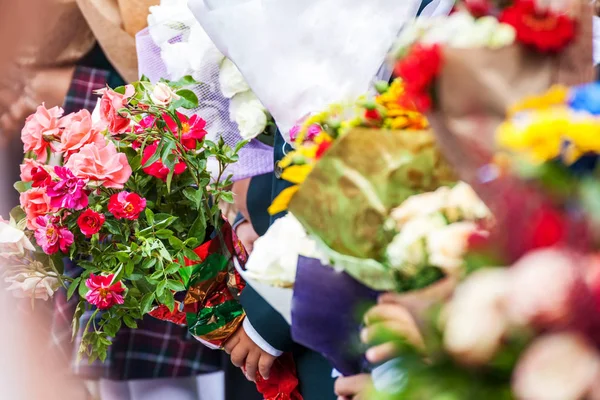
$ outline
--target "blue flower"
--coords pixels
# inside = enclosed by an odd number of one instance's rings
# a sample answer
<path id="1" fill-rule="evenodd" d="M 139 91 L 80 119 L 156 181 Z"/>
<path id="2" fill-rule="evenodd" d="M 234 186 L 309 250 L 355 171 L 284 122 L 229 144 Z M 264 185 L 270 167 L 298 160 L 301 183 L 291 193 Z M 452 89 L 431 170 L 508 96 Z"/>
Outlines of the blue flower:
<path id="1" fill-rule="evenodd" d="M 572 88 L 569 103 L 570 107 L 575 110 L 582 111 L 586 111 L 591 114 L 596 115 L 600 115 L 600 83 L 593 83 L 579 86 Z"/>

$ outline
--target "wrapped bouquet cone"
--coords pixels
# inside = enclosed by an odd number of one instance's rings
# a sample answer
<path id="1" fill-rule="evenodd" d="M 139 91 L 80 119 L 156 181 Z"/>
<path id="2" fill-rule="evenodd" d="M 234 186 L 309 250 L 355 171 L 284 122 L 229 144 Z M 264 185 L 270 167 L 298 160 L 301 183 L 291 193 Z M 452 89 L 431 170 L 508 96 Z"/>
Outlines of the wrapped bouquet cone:
<path id="1" fill-rule="evenodd" d="M 149 7 L 160 4 L 160 0 L 118 0 L 119 7 L 124 29 L 132 37 L 147 26 L 147 19 L 149 11 Z"/>
<path id="2" fill-rule="evenodd" d="M 380 260 L 393 234 L 386 223 L 391 209 L 398 206 L 411 195 L 434 190 L 441 186 L 454 182 L 454 173 L 437 147 L 433 133 L 429 130 L 386 130 L 355 128 L 338 139 L 319 161 L 291 201 L 289 209 L 310 233 L 323 241 L 326 247 L 337 254 L 335 258 L 342 259 L 346 270 L 357 279 L 375 289 L 388 291 L 393 283 L 389 278 L 389 272 L 375 260 Z M 372 267 L 364 268 L 365 263 L 372 263 Z"/>
<path id="3" fill-rule="evenodd" d="M 516 102 L 528 96 L 542 93 L 555 84 L 574 85 L 592 81 L 594 76 L 592 52 L 592 8 L 587 0 L 578 0 L 573 3 L 572 13 L 578 21 L 576 39 L 559 54 L 541 54 L 518 44 L 498 49 L 461 49 L 444 47 L 443 52 L 443 67 L 436 83 L 436 101 L 433 110 L 428 117 L 443 153 L 455 168 L 461 179 L 477 186 L 479 167 L 488 162 L 494 151 L 494 137 L 497 126 L 505 119 L 507 109 Z"/>
<path id="4" fill-rule="evenodd" d="M 135 38 L 125 31 L 122 26 L 123 22 L 120 10 L 116 0 L 77 0 L 77 4 L 108 59 L 126 81 L 131 82 L 137 80 L 138 76 L 137 57 L 135 43 Z"/>

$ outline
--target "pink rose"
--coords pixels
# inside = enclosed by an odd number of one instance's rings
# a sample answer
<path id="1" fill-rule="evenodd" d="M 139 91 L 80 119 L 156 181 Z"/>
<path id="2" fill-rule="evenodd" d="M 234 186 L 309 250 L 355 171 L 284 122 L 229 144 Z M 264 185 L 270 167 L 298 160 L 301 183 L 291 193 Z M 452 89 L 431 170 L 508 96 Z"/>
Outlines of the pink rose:
<path id="1" fill-rule="evenodd" d="M 61 137 L 61 142 L 58 147 L 58 150 L 63 153 L 66 160 L 74 153 L 80 150 L 84 145 L 92 143 L 99 147 L 104 147 L 106 144 L 106 140 L 100 132 L 92 128 L 92 121 L 91 114 L 85 109 L 76 113 L 70 114 L 61 119 L 61 125 L 63 131 Z"/>
<path id="2" fill-rule="evenodd" d="M 26 182 L 30 182 L 34 181 L 34 176 L 38 173 L 38 169 L 43 168 L 43 164 L 40 163 L 33 159 L 26 158 L 23 164 L 20 165 L 20 170 L 21 172 L 20 177 L 21 181 Z"/>
<path id="3" fill-rule="evenodd" d="M 513 323 L 529 326 L 531 324 L 543 328 L 566 324 L 571 320 L 573 310 L 575 289 L 579 286 L 579 278 L 576 272 L 577 268 L 573 255 L 556 249 L 549 248 L 528 253 L 509 269 L 511 283 L 508 296 L 507 307 L 508 316 Z"/>
<path id="4" fill-rule="evenodd" d="M 35 220 L 39 217 L 54 211 L 54 210 L 51 206 L 51 199 L 47 194 L 45 188 L 34 188 L 20 194 L 20 204 L 26 214 L 27 222 L 27 228 L 34 231 L 38 226 Z"/>
<path id="5" fill-rule="evenodd" d="M 99 148 L 93 144 L 88 144 L 82 147 L 78 153 L 73 154 L 65 165 L 65 167 L 71 170 L 74 175 L 82 179 L 86 179 L 109 188 L 122 189 L 133 172 L 124 153 L 119 153 L 111 141 L 105 147 Z"/>
<path id="6" fill-rule="evenodd" d="M 128 84 L 125 88 L 125 93 L 121 94 L 107 88 L 97 92 L 104 94 L 103 95 L 100 102 L 100 113 L 101 121 L 107 124 L 110 133 L 114 135 L 120 134 L 126 132 L 130 125 L 130 121 L 129 117 L 121 115 L 118 111 L 127 105 L 128 99 L 134 95 L 135 91 L 134 87 Z"/>
<path id="7" fill-rule="evenodd" d="M 46 162 L 47 158 L 47 150 L 49 147 L 51 151 L 56 151 L 56 146 L 52 139 L 60 139 L 59 119 L 63 114 L 63 109 L 59 107 L 55 107 L 47 110 L 43 104 L 37 108 L 37 112 L 29 116 L 26 121 L 21 133 L 21 138 L 24 145 L 24 153 L 33 152 L 36 156 L 37 160 L 41 162 Z"/>
<path id="8" fill-rule="evenodd" d="M 586 396 L 591 392 L 600 372 L 600 357 L 593 344 L 580 334 L 573 332 L 560 332 L 546 335 L 536 339 L 522 354 L 514 371 L 512 387 L 516 398 L 520 400 L 541 399 L 575 399 L 592 398 Z"/>

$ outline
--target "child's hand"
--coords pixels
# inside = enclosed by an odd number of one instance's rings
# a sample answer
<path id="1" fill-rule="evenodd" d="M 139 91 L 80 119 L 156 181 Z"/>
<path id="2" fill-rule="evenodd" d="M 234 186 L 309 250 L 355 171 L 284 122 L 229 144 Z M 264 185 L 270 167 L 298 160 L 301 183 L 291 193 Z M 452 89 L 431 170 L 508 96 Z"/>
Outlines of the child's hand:
<path id="1" fill-rule="evenodd" d="M 265 379 L 269 378 L 271 368 L 276 358 L 263 350 L 250 339 L 243 327 L 240 327 L 224 345 L 224 350 L 231 356 L 231 360 L 234 365 L 245 370 L 246 377 L 251 381 L 255 381 L 257 372 Z"/>
<path id="2" fill-rule="evenodd" d="M 341 377 L 336 380 L 334 389 L 335 393 L 338 397 L 338 400 L 365 400 L 366 393 L 371 386 L 372 381 L 370 374 L 363 374 L 346 377 Z"/>

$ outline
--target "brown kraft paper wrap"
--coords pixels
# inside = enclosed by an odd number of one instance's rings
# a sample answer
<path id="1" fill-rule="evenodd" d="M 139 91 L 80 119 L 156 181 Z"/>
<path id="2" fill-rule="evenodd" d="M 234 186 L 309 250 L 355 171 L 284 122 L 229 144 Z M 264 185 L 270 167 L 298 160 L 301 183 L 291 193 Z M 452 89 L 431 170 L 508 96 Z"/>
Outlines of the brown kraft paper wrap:
<path id="1" fill-rule="evenodd" d="M 147 19 L 149 12 L 149 7 L 160 4 L 160 0 L 118 0 L 118 4 L 123 22 L 123 26 L 126 32 L 131 36 L 135 36 L 138 32 L 147 27 Z"/>
<path id="2" fill-rule="evenodd" d="M 574 85 L 591 82 L 594 76 L 592 52 L 592 8 L 585 0 L 577 0 L 573 6 L 573 13 L 579 20 L 577 38 L 564 51 L 556 55 L 542 54 L 518 44 L 497 50 L 487 49 L 460 49 L 444 48 L 443 53 L 443 67 L 435 87 L 436 98 L 433 111 L 427 115 L 434 130 L 440 147 L 461 178 L 478 188 L 477 175 L 480 167 L 489 161 L 495 149 L 495 131 L 506 116 L 506 111 L 511 105 L 527 96 L 542 93 L 555 84 Z"/>
<path id="3" fill-rule="evenodd" d="M 81 11 L 108 59 L 127 82 L 132 82 L 138 79 L 137 56 L 135 42 L 135 38 L 123 29 L 123 21 L 117 0 L 76 0 Z"/>

